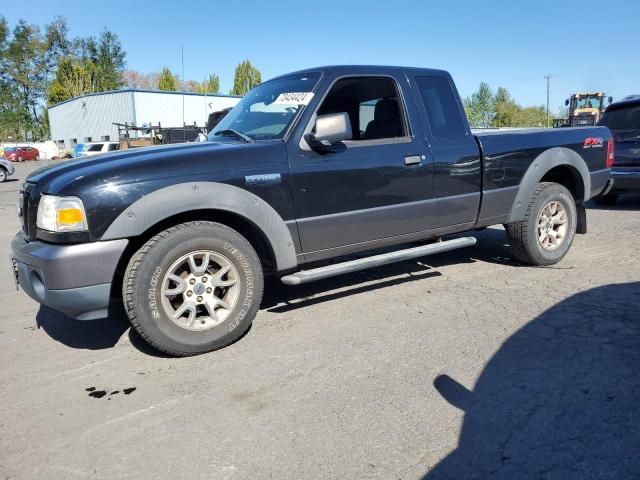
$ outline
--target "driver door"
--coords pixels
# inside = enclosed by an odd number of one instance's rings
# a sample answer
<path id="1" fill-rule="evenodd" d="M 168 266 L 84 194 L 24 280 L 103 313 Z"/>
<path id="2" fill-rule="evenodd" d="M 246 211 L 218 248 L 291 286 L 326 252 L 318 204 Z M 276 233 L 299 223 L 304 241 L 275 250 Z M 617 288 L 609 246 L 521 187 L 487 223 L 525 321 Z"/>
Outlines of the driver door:
<path id="1" fill-rule="evenodd" d="M 305 132 L 310 132 L 318 115 L 347 112 L 351 122 L 353 137 L 328 153 L 322 154 L 307 148 L 304 140 L 290 142 L 289 156 L 292 168 L 292 191 L 294 208 L 302 249 L 305 254 L 366 243 L 428 229 L 433 189 L 433 167 L 429 150 L 422 135 L 412 136 L 410 127 L 418 122 L 415 107 L 410 98 L 405 98 L 399 85 L 402 79 L 386 75 L 358 75 L 336 78 L 307 125 Z"/>

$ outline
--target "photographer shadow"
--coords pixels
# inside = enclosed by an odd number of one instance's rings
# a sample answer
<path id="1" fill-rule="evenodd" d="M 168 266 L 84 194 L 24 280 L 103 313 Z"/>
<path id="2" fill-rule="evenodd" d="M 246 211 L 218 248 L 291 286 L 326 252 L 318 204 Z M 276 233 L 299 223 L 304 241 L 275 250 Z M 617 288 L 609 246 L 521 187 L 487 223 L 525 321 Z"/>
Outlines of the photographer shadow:
<path id="1" fill-rule="evenodd" d="M 434 387 L 449 403 L 465 412 L 458 447 L 425 476 L 425 480 L 448 479 L 531 479 L 550 478 L 573 479 L 617 479 L 640 478 L 640 405 L 640 282 L 599 287 L 577 294 L 547 310 L 509 338 L 487 364 L 471 392 L 445 373 L 434 380 Z"/>

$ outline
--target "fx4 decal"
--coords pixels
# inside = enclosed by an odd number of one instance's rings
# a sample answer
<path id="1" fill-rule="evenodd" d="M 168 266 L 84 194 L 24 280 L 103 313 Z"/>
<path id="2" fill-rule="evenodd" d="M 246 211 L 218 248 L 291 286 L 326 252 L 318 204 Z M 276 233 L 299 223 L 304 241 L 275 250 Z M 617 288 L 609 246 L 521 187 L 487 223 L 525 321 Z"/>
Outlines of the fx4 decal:
<path id="1" fill-rule="evenodd" d="M 598 148 L 603 147 L 603 138 L 599 137 L 591 137 L 585 139 L 584 142 L 583 148 Z"/>

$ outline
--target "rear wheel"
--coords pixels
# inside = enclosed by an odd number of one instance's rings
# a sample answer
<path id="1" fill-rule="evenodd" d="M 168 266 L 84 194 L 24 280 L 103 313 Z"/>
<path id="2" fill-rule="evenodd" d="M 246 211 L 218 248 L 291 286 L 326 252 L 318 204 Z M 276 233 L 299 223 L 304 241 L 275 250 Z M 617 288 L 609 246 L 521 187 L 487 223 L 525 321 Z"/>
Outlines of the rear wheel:
<path id="1" fill-rule="evenodd" d="M 0 167 L 0 183 L 2 183 L 6 181 L 7 177 L 8 177 L 7 172 L 5 169 Z"/>
<path id="2" fill-rule="evenodd" d="M 250 243 L 237 232 L 221 224 L 196 220 L 169 228 L 150 239 L 132 258 L 125 273 L 123 285 L 123 300 L 132 325 L 141 336 L 156 348 L 172 355 L 183 356 L 198 354 L 224 347 L 241 337 L 249 328 L 259 308 L 263 290 L 263 276 L 259 259 Z"/>
<path id="3" fill-rule="evenodd" d="M 593 197 L 594 204 L 595 203 L 599 205 L 612 205 L 616 203 L 618 196 L 617 194 L 611 192 L 604 195 L 600 195 Z"/>
<path id="4" fill-rule="evenodd" d="M 530 201 L 524 220 L 505 225 L 514 257 L 522 262 L 534 265 L 551 265 L 560 261 L 567 253 L 574 239 L 577 221 L 577 215 L 575 202 L 571 194 L 564 186 L 549 182 L 543 182 L 538 185 Z"/>
<path id="5" fill-rule="evenodd" d="M 40 156 L 38 154 L 35 156 L 35 160 L 38 161 L 40 160 Z"/>

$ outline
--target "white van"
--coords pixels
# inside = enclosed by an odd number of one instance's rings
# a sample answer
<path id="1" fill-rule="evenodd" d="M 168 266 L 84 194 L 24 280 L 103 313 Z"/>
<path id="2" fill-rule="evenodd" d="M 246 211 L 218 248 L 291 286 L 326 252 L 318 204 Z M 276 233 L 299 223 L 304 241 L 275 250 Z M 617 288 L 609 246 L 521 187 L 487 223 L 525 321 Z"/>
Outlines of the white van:
<path id="1" fill-rule="evenodd" d="M 114 151 L 119 149 L 119 143 L 115 142 L 94 142 L 92 143 L 86 143 L 81 156 L 90 156 L 108 152 Z"/>

